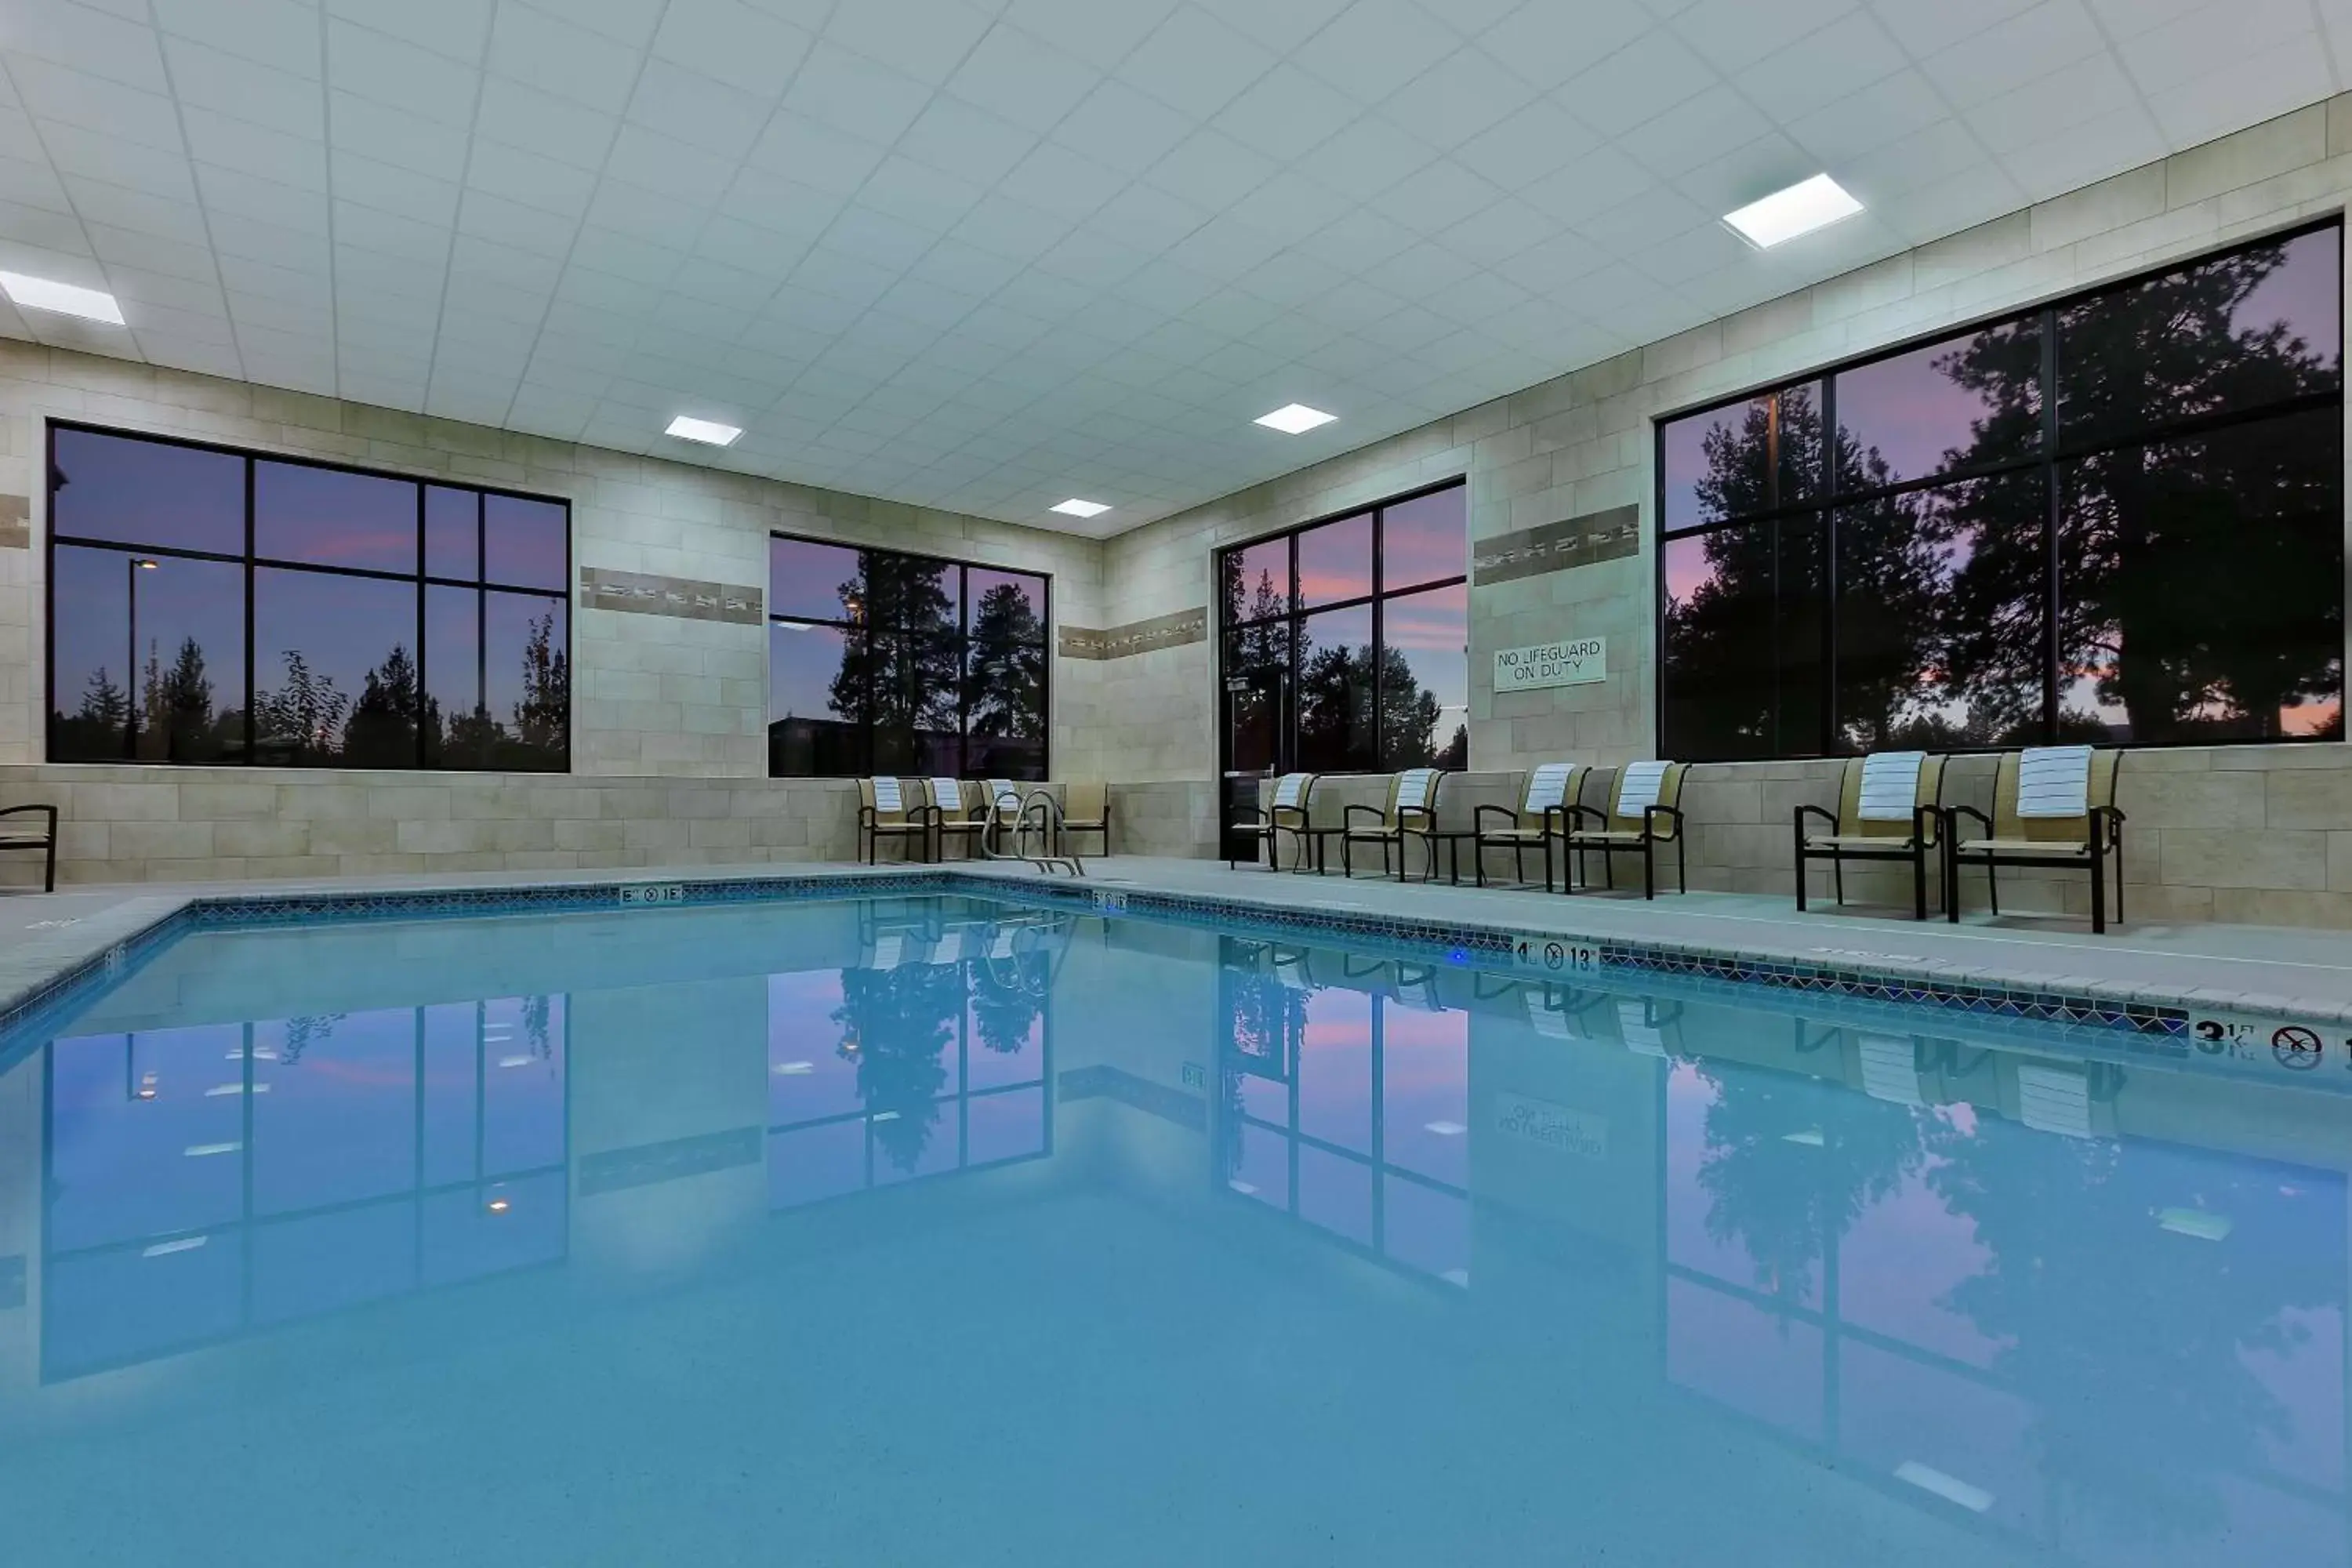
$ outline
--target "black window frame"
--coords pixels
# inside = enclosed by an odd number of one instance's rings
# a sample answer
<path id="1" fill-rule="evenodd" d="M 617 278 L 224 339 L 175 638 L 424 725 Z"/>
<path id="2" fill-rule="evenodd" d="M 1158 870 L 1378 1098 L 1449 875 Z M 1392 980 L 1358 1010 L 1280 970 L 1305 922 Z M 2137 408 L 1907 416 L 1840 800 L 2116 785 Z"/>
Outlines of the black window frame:
<path id="1" fill-rule="evenodd" d="M 1984 479 L 2040 474 L 2046 489 L 2041 671 L 2042 705 L 2038 733 L 2024 744 L 2059 741 L 2063 700 L 2057 637 L 2063 613 L 2061 560 L 2064 478 L 2070 467 L 2099 454 L 2201 437 L 2238 427 L 2345 407 L 2346 338 L 2352 335 L 2343 306 L 2352 227 L 2340 212 L 2138 271 L 2102 284 L 1942 328 L 1742 391 L 1660 414 L 1653 418 L 1654 680 L 1653 717 L 1658 749 L 1687 762 L 1769 762 L 1840 758 L 1861 753 L 1842 740 L 1838 705 L 1838 512 L 1843 509 Z M 2337 232 L 2338 374 L 2336 390 L 2106 431 L 2088 439 L 2067 440 L 2061 419 L 2061 316 L 2072 308 L 2256 250 L 2331 229 Z M 1668 732 L 1667 545 L 1722 531 L 1817 519 L 1823 546 L 1815 747 L 1725 756 L 1676 747 Z M 1837 489 L 1838 378 L 1843 374 L 1997 328 L 2028 323 L 2040 334 L 2040 435 L 2033 453 L 1850 490 Z M 1806 387 L 1818 387 L 1823 450 L 1812 496 L 1780 505 L 1780 466 L 1776 449 L 1764 466 L 1772 505 L 1732 518 L 1667 528 L 1667 429 L 1685 420 Z M 2127 749 L 2341 742 L 2339 738 L 2316 733 L 2103 742 Z M 2343 703 L 2352 717 L 2352 660 L 2347 660 Z"/>
<path id="2" fill-rule="evenodd" d="M 44 756 L 51 761 L 58 701 L 56 557 L 58 545 L 234 565 L 243 572 L 244 746 L 241 755 L 190 761 L 138 757 L 137 702 L 125 727 L 124 754 L 121 759 L 74 759 L 80 764 L 164 767 L 313 768 L 339 772 L 391 771 L 569 775 L 573 770 L 574 703 L 567 682 L 561 767 L 467 766 L 429 758 L 422 711 L 417 714 L 415 760 L 406 765 L 311 761 L 288 763 L 260 761 L 257 756 L 255 642 L 257 574 L 263 570 L 290 571 L 412 584 L 416 592 L 413 649 L 420 706 L 429 688 L 425 631 L 430 587 L 469 589 L 476 596 L 476 688 L 488 693 L 488 611 L 491 593 L 536 597 L 561 606 L 567 672 L 575 666 L 571 584 L 574 577 L 571 500 L 448 476 L 412 473 L 52 416 L 43 431 L 45 663 Z M 243 464 L 244 550 L 238 554 L 65 534 L 57 528 L 57 437 L 60 430 L 208 452 L 236 458 Z M 416 570 L 412 574 L 374 568 L 339 566 L 261 555 L 257 551 L 255 500 L 257 466 L 265 463 L 345 473 L 413 485 L 416 502 Z M 562 587 L 552 589 L 493 582 L 488 577 L 487 498 L 493 494 L 562 509 L 564 552 Z M 428 491 L 435 488 L 473 492 L 476 516 L 476 576 L 471 582 L 431 574 L 426 569 Z M 126 692 L 135 689 L 136 668 L 126 672 Z"/>
<path id="3" fill-rule="evenodd" d="M 1053 574 L 1033 568 L 972 561 L 865 543 L 858 541 L 770 530 L 769 539 L 847 551 L 858 556 L 862 574 L 868 556 L 880 556 L 953 570 L 957 606 L 955 637 L 959 675 L 957 696 L 957 778 L 983 777 L 986 772 L 973 770 L 969 679 L 972 601 L 969 579 L 973 572 L 1034 578 L 1042 584 L 1037 649 L 1040 656 L 1038 783 L 1051 778 L 1054 661 Z M 772 639 L 772 627 L 778 624 L 824 628 L 870 640 L 875 632 L 866 617 L 827 618 L 774 612 L 774 585 L 772 574 L 763 628 Z M 769 778 L 841 778 L 865 776 L 872 771 L 875 745 L 875 706 L 869 690 L 856 722 L 865 773 L 778 773 L 775 745 L 769 742 Z M 772 654 L 762 653 L 767 661 L 767 713 L 762 733 L 772 733 L 774 678 Z"/>
<path id="4" fill-rule="evenodd" d="M 1243 628 L 1280 624 L 1287 629 L 1286 688 L 1292 694 L 1299 690 L 1301 628 L 1308 617 L 1370 605 L 1374 649 L 1385 647 L 1387 605 L 1423 593 L 1458 586 L 1467 590 L 1470 582 L 1467 475 L 1436 481 L 1217 548 L 1212 554 L 1212 595 L 1216 603 L 1216 688 L 1220 708 L 1231 700 L 1226 659 L 1232 634 Z M 1386 518 L 1389 510 L 1452 489 L 1464 491 L 1465 530 L 1462 571 L 1454 575 L 1410 581 L 1393 588 L 1387 583 Z M 1370 593 L 1305 605 L 1300 599 L 1298 539 L 1323 526 L 1369 514 L 1372 520 Z M 1228 619 L 1223 588 L 1227 560 L 1276 541 L 1286 543 L 1289 573 L 1285 609 L 1272 616 Z M 1371 773 L 1384 771 L 1388 737 L 1381 731 L 1386 717 L 1383 659 L 1375 656 L 1370 705 L 1373 720 Z M 1233 724 L 1220 721 L 1218 744 L 1220 776 L 1234 774 Z M 1297 715 L 1295 710 L 1281 715 L 1288 748 L 1296 752 Z M 1468 658 L 1465 646 L 1465 692 Z"/>

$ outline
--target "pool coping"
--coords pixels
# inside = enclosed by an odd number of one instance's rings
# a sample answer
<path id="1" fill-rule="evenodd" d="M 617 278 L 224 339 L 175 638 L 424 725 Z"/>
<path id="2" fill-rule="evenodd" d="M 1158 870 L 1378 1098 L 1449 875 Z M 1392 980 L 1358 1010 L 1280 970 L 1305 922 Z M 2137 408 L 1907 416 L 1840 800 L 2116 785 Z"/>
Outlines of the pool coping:
<path id="1" fill-rule="evenodd" d="M 2337 1037 L 2352 1020 L 2352 1004 L 1976 966 L 1944 959 L 1840 950 L 1825 952 L 1597 933 L 1567 919 L 1464 920 L 1330 905 L 1291 887 L 1185 889 L 1127 874 L 1115 880 L 1046 878 L 1010 866 L 820 865 L 801 868 L 637 869 L 576 876 L 363 888 L 259 886 L 132 897 L 64 928 L 12 965 L 30 977 L 1 977 L 0 1038 L 16 1035 L 43 1014 L 70 1005 L 188 930 L 351 920 L 694 906 L 890 894 L 977 893 L 1109 915 L 1243 926 L 1264 935 L 1365 941 L 1442 950 L 1430 956 L 1521 972 L 1534 978 L 1612 973 L 1696 976 L 1781 990 L 1924 1005 L 1966 1015 L 2286 1047 L 2318 1030 Z"/>

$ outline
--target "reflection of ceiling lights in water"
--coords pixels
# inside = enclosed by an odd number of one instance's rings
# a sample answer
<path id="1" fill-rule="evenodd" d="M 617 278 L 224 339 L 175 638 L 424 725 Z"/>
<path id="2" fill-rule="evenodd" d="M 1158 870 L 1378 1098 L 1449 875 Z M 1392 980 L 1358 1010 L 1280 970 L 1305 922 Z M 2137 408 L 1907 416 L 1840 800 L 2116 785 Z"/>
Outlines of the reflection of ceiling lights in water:
<path id="1" fill-rule="evenodd" d="M 1793 1143 L 1815 1147 L 1824 1146 L 1824 1136 L 1818 1128 L 1783 1134 L 1783 1141 Z"/>
<path id="2" fill-rule="evenodd" d="M 1458 1137 L 1468 1131 L 1464 1124 L 1450 1121 L 1439 1120 L 1425 1124 L 1425 1130 L 1434 1134 L 1444 1137 Z"/>
<path id="3" fill-rule="evenodd" d="M 2202 1240 L 2218 1242 L 2226 1238 L 2233 1230 L 2233 1222 L 2227 1216 L 2203 1209 L 2173 1207 L 2158 1211 L 2157 1217 L 2160 1229 Z"/>
<path id="4" fill-rule="evenodd" d="M 1906 1461 L 1895 1470 L 1896 1478 L 1969 1510 L 1979 1513 L 1987 1511 L 1995 1500 L 1994 1494 L 1916 1461 Z"/>
<path id="5" fill-rule="evenodd" d="M 502 1215 L 509 1212 L 511 1208 L 510 1200 L 502 1194 L 490 1199 L 486 1205 L 488 1212 L 493 1215 Z"/>
<path id="6" fill-rule="evenodd" d="M 775 1076 L 804 1076 L 814 1073 L 814 1064 L 809 1061 L 793 1061 L 776 1064 L 772 1070 Z"/>

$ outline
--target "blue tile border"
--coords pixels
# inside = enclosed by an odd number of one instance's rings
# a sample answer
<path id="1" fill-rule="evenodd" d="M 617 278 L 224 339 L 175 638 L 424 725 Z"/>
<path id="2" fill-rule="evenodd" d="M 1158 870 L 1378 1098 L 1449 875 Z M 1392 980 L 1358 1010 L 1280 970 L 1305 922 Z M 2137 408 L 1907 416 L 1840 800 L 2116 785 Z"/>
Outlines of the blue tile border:
<path id="1" fill-rule="evenodd" d="M 641 876 L 534 886 L 340 893 L 259 891 L 194 899 L 147 927 L 51 976 L 0 1007 L 0 1045 L 42 1017 L 128 975 L 136 965 L 188 931 L 265 929 L 319 922 L 588 911 L 635 907 L 633 890 L 661 889 L 665 907 L 699 907 L 786 900 L 961 893 L 1008 903 L 1097 911 L 1098 894 L 1119 894 L 1123 915 L 1251 932 L 1384 944 L 1460 963 L 1506 966 L 1540 979 L 1545 973 L 1514 962 L 1516 948 L 1533 931 L 1497 926 L 1268 905 L 1255 901 L 1081 882 L 1031 882 L 939 868 L 880 873 L 819 872 L 691 880 Z M 1547 931 L 1542 937 L 1586 951 L 1591 963 L 1579 970 L 1687 976 L 1790 991 L 1934 1007 L 1987 1018 L 2077 1026 L 2167 1037 L 2187 1034 L 2191 1012 L 2185 1004 L 2130 1002 L 1991 983 L 1960 982 L 1854 965 L 1807 963 L 1663 942 L 1636 942 Z"/>

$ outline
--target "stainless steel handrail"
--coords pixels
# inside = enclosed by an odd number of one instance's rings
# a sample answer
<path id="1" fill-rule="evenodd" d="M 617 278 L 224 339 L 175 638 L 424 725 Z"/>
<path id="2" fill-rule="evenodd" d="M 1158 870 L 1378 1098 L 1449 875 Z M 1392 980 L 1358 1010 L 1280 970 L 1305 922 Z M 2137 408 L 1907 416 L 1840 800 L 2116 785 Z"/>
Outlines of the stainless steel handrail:
<path id="1" fill-rule="evenodd" d="M 1041 788 L 1030 792 L 1017 805 L 1013 822 L 1015 835 L 1013 852 L 1007 854 L 997 843 L 1006 824 L 1001 798 L 989 802 L 987 821 L 981 836 L 982 853 L 989 859 L 1022 860 L 1046 876 L 1065 868 L 1076 879 L 1086 876 L 1081 858 L 1067 848 L 1060 805 L 1049 791 Z M 1043 853 L 1029 853 L 1031 833 L 1038 835 Z"/>

